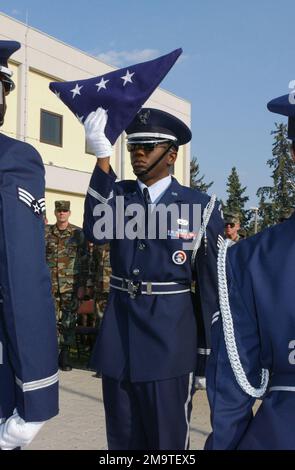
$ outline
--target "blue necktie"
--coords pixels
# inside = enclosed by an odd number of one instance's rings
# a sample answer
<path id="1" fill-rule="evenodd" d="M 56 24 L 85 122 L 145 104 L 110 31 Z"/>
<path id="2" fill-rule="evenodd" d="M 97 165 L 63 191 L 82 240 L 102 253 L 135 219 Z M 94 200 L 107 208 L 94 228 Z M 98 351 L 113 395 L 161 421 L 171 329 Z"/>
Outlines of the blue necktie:
<path id="1" fill-rule="evenodd" d="M 146 186 L 143 190 L 143 195 L 146 206 L 148 206 L 148 204 L 152 204 L 152 202 L 150 196 L 149 191 L 147 187 Z"/>

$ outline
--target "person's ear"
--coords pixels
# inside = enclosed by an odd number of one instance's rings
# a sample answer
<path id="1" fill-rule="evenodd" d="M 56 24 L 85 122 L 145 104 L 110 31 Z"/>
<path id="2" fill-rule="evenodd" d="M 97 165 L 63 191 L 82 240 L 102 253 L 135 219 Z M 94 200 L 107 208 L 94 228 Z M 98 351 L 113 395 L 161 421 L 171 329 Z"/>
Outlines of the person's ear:
<path id="1" fill-rule="evenodd" d="M 169 153 L 167 159 L 167 164 L 170 166 L 172 166 L 175 162 L 177 158 L 177 150 L 173 148 L 172 148 Z"/>

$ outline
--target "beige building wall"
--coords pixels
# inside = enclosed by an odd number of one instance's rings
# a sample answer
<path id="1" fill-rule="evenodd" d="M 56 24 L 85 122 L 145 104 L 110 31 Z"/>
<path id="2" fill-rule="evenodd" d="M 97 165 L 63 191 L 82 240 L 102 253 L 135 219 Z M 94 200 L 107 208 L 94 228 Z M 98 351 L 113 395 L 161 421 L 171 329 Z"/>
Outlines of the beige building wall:
<path id="1" fill-rule="evenodd" d="M 2 132 L 31 144 L 39 151 L 45 164 L 46 176 L 46 203 L 49 222 L 54 222 L 54 199 L 70 199 L 72 206 L 72 222 L 81 226 L 82 220 L 84 199 L 96 158 L 85 153 L 85 139 L 84 128 L 68 109 L 49 89 L 49 83 L 53 81 L 78 80 L 104 74 L 116 69 L 95 58 L 5 15 L 0 14 L 0 39 L 19 41 L 23 47 L 13 55 L 13 61 L 9 63 L 14 73 L 13 78 L 16 84 L 16 90 L 8 96 L 8 110 Z M 164 90 L 157 88 L 145 105 L 162 109 L 178 117 L 190 125 L 191 108 L 190 103 Z M 63 119 L 63 141 L 61 147 L 40 142 L 40 117 L 41 109 L 61 115 Z M 119 179 L 134 179 L 124 135 L 116 143 L 111 161 L 114 169 Z M 189 185 L 190 153 L 190 144 L 180 148 L 174 174 L 180 183 Z"/>
<path id="2" fill-rule="evenodd" d="M 13 93 L 10 93 L 7 97 L 7 111 L 5 117 L 5 122 L 2 131 L 11 137 L 16 138 L 17 132 L 17 122 L 16 118 L 18 110 L 18 100 L 19 78 L 19 69 L 17 65 L 13 63 L 10 63 L 9 66 L 13 72 L 13 79 L 15 83 L 16 87 Z"/>

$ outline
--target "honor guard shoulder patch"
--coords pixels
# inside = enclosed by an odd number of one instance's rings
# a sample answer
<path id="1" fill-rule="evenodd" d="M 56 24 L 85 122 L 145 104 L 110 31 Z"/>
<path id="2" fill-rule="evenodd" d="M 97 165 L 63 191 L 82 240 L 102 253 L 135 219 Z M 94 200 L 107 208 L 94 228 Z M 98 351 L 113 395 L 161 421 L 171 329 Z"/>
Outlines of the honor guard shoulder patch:
<path id="1" fill-rule="evenodd" d="M 17 188 L 18 194 L 18 199 L 29 207 L 35 216 L 39 217 L 42 216 L 45 211 L 45 198 L 36 199 L 31 193 L 24 189 L 20 187 Z"/>

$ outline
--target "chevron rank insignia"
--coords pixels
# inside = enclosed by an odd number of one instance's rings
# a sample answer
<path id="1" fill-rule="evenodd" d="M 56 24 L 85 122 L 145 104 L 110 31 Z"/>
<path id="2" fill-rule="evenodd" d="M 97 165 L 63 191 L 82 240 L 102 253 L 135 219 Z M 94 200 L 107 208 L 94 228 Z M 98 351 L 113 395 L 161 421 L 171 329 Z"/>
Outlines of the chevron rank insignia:
<path id="1" fill-rule="evenodd" d="M 45 211 L 45 198 L 36 199 L 33 195 L 26 190 L 20 187 L 17 188 L 18 192 L 18 199 L 29 207 L 34 214 L 34 215 L 38 217 L 42 216 Z"/>

